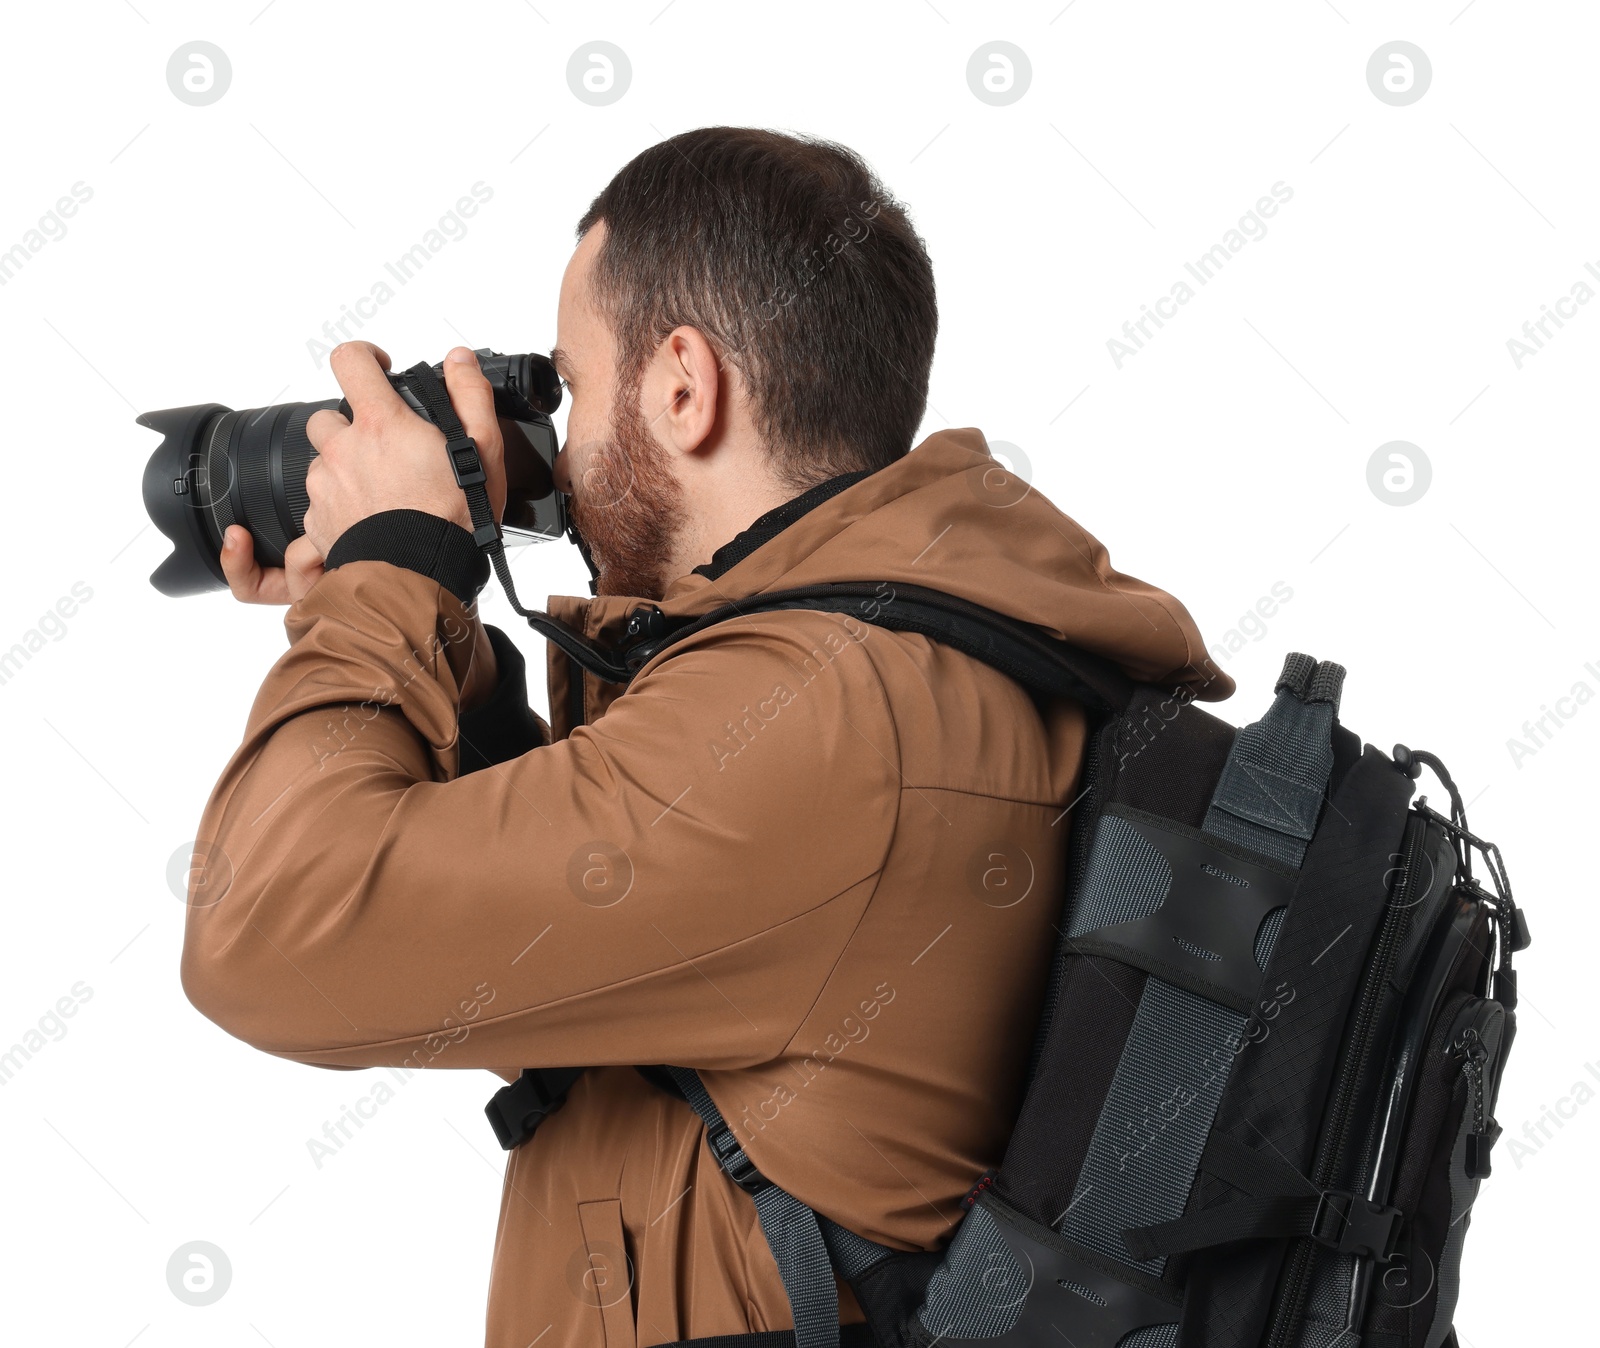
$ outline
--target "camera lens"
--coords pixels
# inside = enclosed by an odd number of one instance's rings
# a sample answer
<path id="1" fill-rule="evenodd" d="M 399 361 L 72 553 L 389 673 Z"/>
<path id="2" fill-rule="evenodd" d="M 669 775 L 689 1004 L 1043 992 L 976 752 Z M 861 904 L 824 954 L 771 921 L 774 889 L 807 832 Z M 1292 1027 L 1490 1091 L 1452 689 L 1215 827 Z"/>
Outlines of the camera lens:
<path id="1" fill-rule="evenodd" d="M 303 533 L 303 519 L 309 504 L 305 486 L 307 469 L 315 452 L 306 436 L 306 424 L 315 411 L 340 405 L 336 399 L 317 403 L 298 403 L 221 413 L 208 428 L 202 474 L 197 473 L 195 508 L 205 509 L 219 549 L 224 532 L 231 523 L 245 526 L 253 536 L 255 557 L 262 566 L 281 566 L 288 543 Z"/>
<path id="2" fill-rule="evenodd" d="M 183 596 L 227 587 L 219 559 L 227 526 L 239 524 L 251 533 L 256 561 L 263 567 L 282 567 L 287 546 L 301 535 L 309 502 L 304 482 L 315 451 L 306 436 L 306 424 L 317 410 L 350 411 L 341 398 L 237 410 L 214 403 L 149 412 L 137 417 L 138 424 L 160 431 L 164 437 L 147 464 L 143 481 L 144 504 L 153 522 L 174 544 L 173 553 L 152 573 L 151 582 L 163 595 Z M 564 504 L 550 473 L 559 446 L 550 414 L 561 405 L 561 384 L 547 358 L 537 354 L 501 355 L 485 350 L 477 352 L 482 372 L 491 385 L 502 430 L 507 492 L 502 528 L 528 539 L 562 537 L 567 527 Z M 390 374 L 391 383 L 418 415 L 427 415 L 401 375 Z"/>
<path id="3" fill-rule="evenodd" d="M 315 452 L 306 436 L 305 425 L 314 411 L 340 406 L 339 398 L 312 403 L 291 403 L 238 411 L 215 405 L 147 413 L 138 422 L 162 432 L 166 437 L 151 459 L 144 478 L 144 501 L 151 518 L 178 546 L 151 578 L 156 588 L 167 595 L 185 595 L 226 586 L 219 560 L 224 532 L 230 524 L 243 525 L 253 537 L 255 558 L 261 566 L 282 567 L 287 544 L 303 533 L 303 519 L 309 504 L 305 486 L 306 471 Z"/>

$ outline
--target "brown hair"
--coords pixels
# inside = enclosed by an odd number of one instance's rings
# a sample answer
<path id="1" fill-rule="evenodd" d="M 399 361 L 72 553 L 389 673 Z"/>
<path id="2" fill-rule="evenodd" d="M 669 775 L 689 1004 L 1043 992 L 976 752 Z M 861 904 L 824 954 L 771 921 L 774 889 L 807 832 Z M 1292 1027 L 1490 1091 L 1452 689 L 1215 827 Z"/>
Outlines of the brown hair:
<path id="1" fill-rule="evenodd" d="M 844 472 L 882 467 L 907 453 L 924 413 L 937 326 L 937 310 L 931 261 L 907 214 L 857 153 L 835 142 L 753 128 L 709 127 L 681 133 L 640 152 L 605 186 L 576 226 L 579 239 L 600 219 L 607 230 L 592 273 L 593 299 L 613 329 L 619 348 L 619 388 L 631 389 L 659 343 L 679 324 L 696 327 L 743 378 L 757 427 L 772 450 L 779 479 L 799 489 Z"/>

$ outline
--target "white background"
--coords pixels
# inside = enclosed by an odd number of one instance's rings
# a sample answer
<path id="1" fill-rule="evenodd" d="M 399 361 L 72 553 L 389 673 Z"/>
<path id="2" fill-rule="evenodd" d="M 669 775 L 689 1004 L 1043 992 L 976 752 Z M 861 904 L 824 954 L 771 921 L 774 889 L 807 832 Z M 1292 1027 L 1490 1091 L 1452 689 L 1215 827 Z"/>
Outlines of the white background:
<path id="1" fill-rule="evenodd" d="M 156 596 L 146 578 L 167 550 L 140 507 L 140 472 L 155 440 L 135 412 L 213 400 L 240 407 L 337 392 L 307 345 L 479 180 L 494 193 L 469 226 L 361 330 L 406 365 L 457 344 L 547 350 L 575 220 L 614 171 L 655 139 L 702 124 L 756 124 L 829 135 L 860 150 L 911 210 L 936 265 L 942 322 L 925 431 L 969 425 L 1023 450 L 1037 485 L 1110 547 L 1117 566 L 1177 593 L 1215 643 L 1281 581 L 1294 595 L 1225 665 L 1241 691 L 1217 710 L 1239 723 L 1259 716 L 1288 649 L 1346 664 L 1345 723 L 1384 750 L 1398 739 L 1442 754 L 1471 802 L 1472 824 L 1502 845 L 1537 941 L 1523 960 L 1521 1031 L 1498 1112 L 1507 1132 L 1475 1214 L 1458 1322 L 1470 1347 L 1589 1336 L 1600 1104 L 1572 1099 L 1600 1047 L 1594 1024 L 1593 761 L 1600 707 L 1589 701 L 1520 763 L 1507 742 L 1580 681 L 1600 693 L 1591 538 L 1600 303 L 1581 307 L 1519 369 L 1506 343 L 1600 263 L 1593 68 L 1600 28 L 1585 5 L 1328 0 L 1222 5 L 886 0 L 882 3 L 355 4 L 107 2 L 4 7 L 2 250 L 18 242 L 79 181 L 93 197 L 0 288 L 8 479 L 0 650 L 21 639 L 79 581 L 93 594 L 1 689 L 8 891 L 0 980 L 0 1049 L 21 1039 L 80 981 L 93 994 L 0 1089 L 6 1341 L 96 1345 L 478 1343 L 503 1165 L 480 1110 L 499 1080 L 484 1072 L 419 1074 L 319 1170 L 306 1145 L 378 1076 L 304 1069 L 235 1042 L 189 1007 L 177 979 L 184 913 L 166 878 L 284 640 L 280 611 Z M 1293 200 L 1120 369 L 1106 344 L 1281 181 Z M 213 1306 L 186 1306 L 167 1287 L 168 1257 L 195 1239 L 225 1250 L 233 1281 Z M 632 85 L 609 107 L 588 106 L 567 85 L 568 57 L 595 38 L 629 54 Z M 233 70 L 223 98 L 191 107 L 168 89 L 168 58 L 196 38 L 221 46 Z M 1423 98 L 1393 107 L 1368 88 L 1368 58 L 1398 38 L 1420 46 L 1433 69 Z M 996 38 L 1018 45 L 1032 64 L 1025 95 L 992 107 L 968 89 L 968 58 Z M 1425 496 L 1395 507 L 1368 488 L 1368 459 L 1393 439 L 1418 445 L 1433 469 Z M 557 544 L 516 555 L 523 597 L 586 592 L 577 556 Z M 1565 1098 L 1569 1118 L 1534 1150 L 1522 1129 Z M 519 625 L 491 584 L 484 615 L 515 633 Z"/>

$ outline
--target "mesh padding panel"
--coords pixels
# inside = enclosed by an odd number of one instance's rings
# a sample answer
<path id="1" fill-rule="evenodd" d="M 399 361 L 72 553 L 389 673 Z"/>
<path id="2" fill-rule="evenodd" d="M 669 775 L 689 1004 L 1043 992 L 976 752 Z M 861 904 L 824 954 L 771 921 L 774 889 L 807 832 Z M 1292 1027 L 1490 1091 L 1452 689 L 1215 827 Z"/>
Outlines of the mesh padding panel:
<path id="1" fill-rule="evenodd" d="M 1257 931 L 1253 949 L 1255 961 L 1258 967 L 1265 970 L 1269 962 L 1287 913 L 1287 906 L 1274 909 L 1266 915 Z"/>
<path id="2" fill-rule="evenodd" d="M 1157 910 L 1165 899 L 1173 877 L 1167 860 L 1126 821 L 1116 815 L 1105 815 L 1099 822 L 1083 885 L 1070 917 L 1069 938 L 1075 939 L 1101 927 L 1145 917 Z"/>
<path id="3" fill-rule="evenodd" d="M 1177 1341 L 1178 1324 L 1148 1326 L 1125 1336 L 1120 1342 L 1117 1348 L 1175 1348 Z"/>
<path id="4" fill-rule="evenodd" d="M 1019 1266 L 993 1216 L 980 1204 L 969 1209 L 958 1227 L 944 1261 L 932 1277 L 918 1319 L 936 1336 L 964 1339 L 996 1338 L 1017 1324 L 1028 1292 L 1028 1272 Z"/>

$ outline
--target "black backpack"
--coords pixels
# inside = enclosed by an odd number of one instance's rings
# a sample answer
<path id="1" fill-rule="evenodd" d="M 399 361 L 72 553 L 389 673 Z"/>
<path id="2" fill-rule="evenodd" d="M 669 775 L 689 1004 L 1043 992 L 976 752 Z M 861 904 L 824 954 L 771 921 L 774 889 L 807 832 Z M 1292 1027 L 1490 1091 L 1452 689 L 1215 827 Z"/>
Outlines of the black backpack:
<path id="1" fill-rule="evenodd" d="M 777 608 L 821 609 L 940 640 L 1009 674 L 1041 696 L 1074 697 L 1088 709 L 1090 736 L 1074 800 L 1060 938 L 1031 1054 L 1025 1095 L 1001 1166 L 976 1178 L 954 1237 L 942 1251 L 898 1253 L 847 1231 L 766 1180 L 744 1153 L 691 1068 L 638 1068 L 697 1109 L 722 1169 L 752 1195 L 790 1297 L 796 1329 L 691 1341 L 704 1347 L 1057 1348 L 1456 1348 L 1452 1324 L 1470 1210 L 1500 1131 L 1492 1112 L 1515 1025 L 1512 954 L 1529 943 L 1498 849 L 1469 831 L 1460 794 L 1437 757 L 1399 745 L 1387 756 L 1337 722 L 1343 668 L 1290 653 L 1264 716 L 1240 730 L 1195 705 L 1193 691 L 1132 682 L 1111 664 L 964 600 L 899 584 L 851 582 L 757 596 L 672 628 L 652 605 L 634 611 L 621 649 L 605 650 L 542 615 L 524 615 L 582 668 L 621 683 L 665 646 L 717 623 Z M 503 1148 L 525 1141 L 583 1068 L 527 1070 L 486 1107 Z M 869 1322 L 840 1328 L 832 1269 L 848 1280 Z M 1450 795 L 1448 816 L 1411 795 L 1425 765 Z M 1478 852 L 1492 889 L 1473 874 Z"/>

